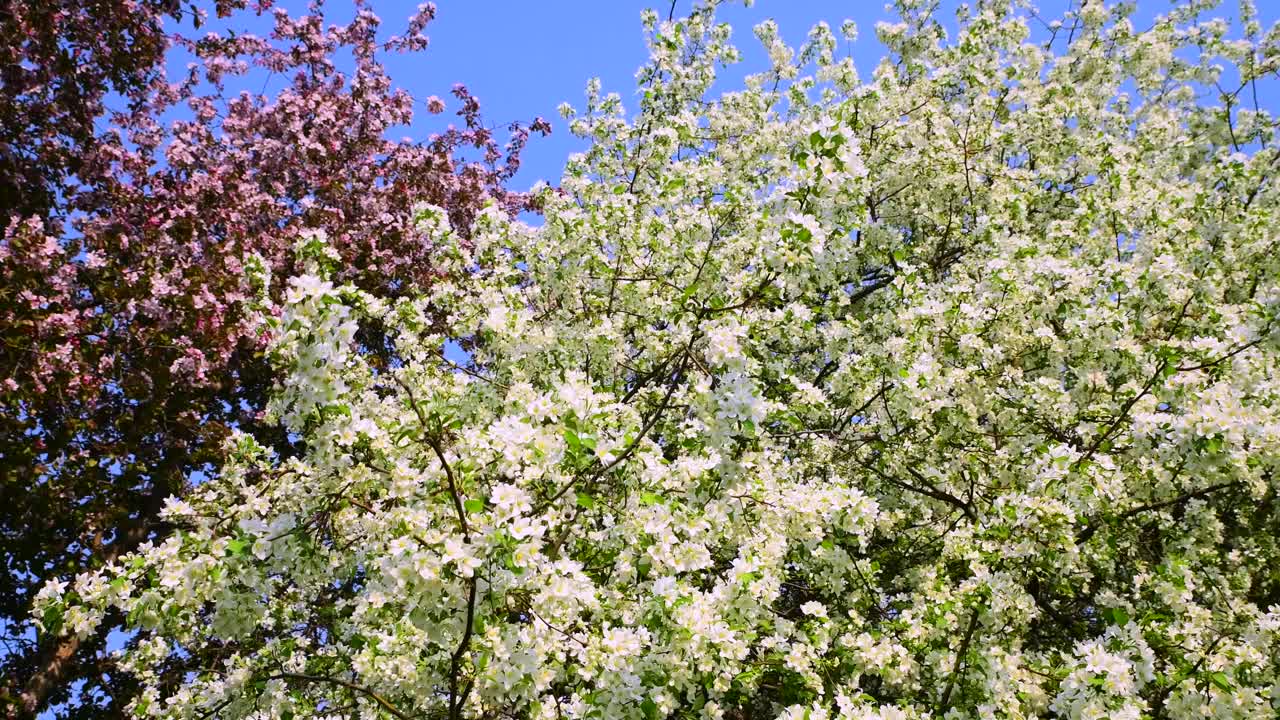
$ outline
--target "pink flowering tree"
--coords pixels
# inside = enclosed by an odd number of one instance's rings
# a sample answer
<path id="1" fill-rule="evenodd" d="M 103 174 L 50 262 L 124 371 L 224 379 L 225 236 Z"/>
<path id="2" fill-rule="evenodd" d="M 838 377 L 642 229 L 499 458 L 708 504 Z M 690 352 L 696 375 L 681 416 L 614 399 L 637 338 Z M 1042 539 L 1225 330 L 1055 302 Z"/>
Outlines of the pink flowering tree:
<path id="1" fill-rule="evenodd" d="M 224 32 L 192 37 L 166 34 L 165 16 L 199 27 L 204 11 L 165 0 L 48 3 L 18 0 L 0 13 L 5 80 L 0 85 L 0 455 L 5 572 L 0 573 L 0 633 L 5 646 L 0 673 L 0 705 L 9 717 L 30 716 L 55 705 L 65 718 L 118 715 L 132 690 L 99 639 L 42 638 L 27 620 L 31 599 L 44 582 L 104 565 L 168 530 L 157 517 L 162 504 L 220 458 L 223 440 L 232 428 L 255 428 L 271 378 L 250 313 L 268 275 L 289 274 L 293 246 L 303 233 L 321 231 L 341 257 L 342 279 L 368 290 L 395 295 L 438 279 L 432 244 L 411 224 L 411 206 L 425 202 L 444 208 L 462 233 L 477 210 L 492 202 L 511 214 L 531 208 L 527 196 L 505 190 L 531 132 L 550 132 L 542 119 L 499 135 L 481 122 L 479 103 L 459 84 L 450 101 L 460 121 L 422 142 L 387 140 L 389 129 L 410 124 L 416 109 L 445 113 L 447 104 L 434 96 L 423 102 L 392 86 L 378 53 L 422 51 L 435 6 L 421 5 L 402 35 L 380 37 L 378 17 L 362 2 L 347 25 L 327 25 L 319 2 L 298 18 L 262 0 L 252 10 L 275 16 L 270 37 Z M 285 79 L 285 88 L 269 97 L 230 89 L 263 75 Z M 365 327 L 359 337 L 377 363 L 393 360 L 376 327 Z M 166 78 L 163 63 L 174 49 L 194 57 L 185 78 Z M 244 9 L 244 2 L 218 0 L 219 16 Z M 277 451 L 291 453 L 288 437 L 276 434 Z M 267 303 L 279 300 L 268 286 Z"/>

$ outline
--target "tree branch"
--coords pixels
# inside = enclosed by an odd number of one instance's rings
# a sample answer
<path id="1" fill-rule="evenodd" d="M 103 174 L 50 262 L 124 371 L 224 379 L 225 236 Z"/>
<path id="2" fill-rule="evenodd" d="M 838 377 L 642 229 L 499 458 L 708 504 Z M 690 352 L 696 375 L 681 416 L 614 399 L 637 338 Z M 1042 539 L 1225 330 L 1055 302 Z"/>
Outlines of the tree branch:
<path id="1" fill-rule="evenodd" d="M 298 680 L 316 683 L 326 683 L 336 685 L 362 695 L 372 700 L 380 707 L 401 720 L 412 720 L 412 716 L 400 710 L 380 695 L 366 687 L 334 677 L 301 673 L 281 672 L 267 677 L 266 680 Z"/>
<path id="2" fill-rule="evenodd" d="M 1147 504 L 1125 511 L 1116 518 L 1120 520 L 1124 520 L 1138 515 L 1147 512 L 1181 504 L 1197 498 L 1205 497 L 1220 490 L 1239 485 L 1239 481 L 1231 481 L 1188 492 L 1176 498 Z M 1077 543 L 1085 542 L 1094 535 L 1101 525 L 1101 518 L 1092 521 L 1083 528 L 1076 538 Z"/>
<path id="3" fill-rule="evenodd" d="M 939 714 L 943 714 L 946 710 L 959 673 L 978 625 L 979 611 L 975 608 L 972 612 L 967 628 L 956 657 L 952 672 L 949 677 L 939 704 Z"/>
<path id="4" fill-rule="evenodd" d="M 475 610 L 477 598 L 477 577 L 474 571 L 468 581 L 468 595 L 463 636 L 451 656 L 450 664 L 449 711 L 450 720 L 459 720 L 471 687 L 470 681 L 459 691 L 459 683 L 462 660 L 467 653 L 474 629 Z M 431 449 L 443 468 L 463 539 L 468 546 L 471 542 L 465 507 L 460 494 L 457 480 L 446 458 L 438 437 L 432 433 L 425 415 L 418 403 L 411 388 L 397 376 L 392 375 L 393 379 L 406 393 L 411 407 L 423 428 L 422 442 Z"/>

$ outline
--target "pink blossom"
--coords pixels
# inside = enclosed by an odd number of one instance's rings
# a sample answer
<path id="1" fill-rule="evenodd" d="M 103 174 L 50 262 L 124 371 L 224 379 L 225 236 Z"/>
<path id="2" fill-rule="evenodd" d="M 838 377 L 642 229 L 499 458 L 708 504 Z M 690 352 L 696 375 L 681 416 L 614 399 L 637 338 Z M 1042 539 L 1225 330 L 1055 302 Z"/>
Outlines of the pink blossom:
<path id="1" fill-rule="evenodd" d="M 190 470 L 216 458 L 231 427 L 255 428 L 271 375 L 261 352 L 265 340 L 248 301 L 258 296 L 242 262 L 260 257 L 278 278 L 292 272 L 292 242 L 305 229 L 327 230 L 343 262 L 339 279 L 391 296 L 439 279 L 432 243 L 412 226 L 412 204 L 425 201 L 444 208 L 459 231 L 491 199 L 511 213 L 532 209 L 528 197 L 505 189 L 530 132 L 549 132 L 545 123 L 512 127 L 505 147 L 481 121 L 478 103 L 461 84 L 451 90 L 458 103 L 457 126 L 419 142 L 388 139 L 389 128 L 412 124 L 416 104 L 388 77 L 378 53 L 421 51 L 435 7 L 424 3 L 393 42 L 378 43 L 379 19 L 362 0 L 348 25 L 326 25 L 319 3 L 297 18 L 266 0 L 252 4 L 274 26 L 269 38 L 219 31 L 189 36 L 165 31 L 165 14 L 189 23 L 186 5 L 162 0 L 68 0 L 59 3 L 19 2 L 0 18 L 0 44 L 17 69 L 0 86 L 0 118 L 19 152 L 0 164 L 0 186 L 23 189 L 19 199 L 1 209 L 0 283 L 15 301 L 0 304 L 0 395 L 21 414 L 7 416 L 6 434 L 21 442 L 0 449 L 7 457 L 27 457 L 37 441 L 46 460 L 16 467 L 19 484 L 71 488 L 58 496 L 39 496 L 42 515 L 63 523 L 50 543 L 25 545 L 17 566 L 72 572 L 102 560 L 93 551 L 95 531 L 137 527 L 160 533 L 150 497 L 180 492 Z M 86 698 L 115 670 L 99 665 L 98 646 L 81 647 L 59 683 L 85 682 Z M 270 96 L 227 92 L 230 78 L 261 72 L 284 78 L 285 88 Z M 24 688 L 36 657 L 16 653 L 0 674 Z M 65 49 L 78 59 L 77 93 L 57 92 L 66 81 L 55 61 Z M 0 589 L 28 598 L 46 578 L 35 573 Z M 193 59 L 174 79 L 164 76 L 171 47 Z M 220 18 L 245 6 L 247 0 L 211 0 Z M 86 458 L 111 458 L 120 465 L 116 476 Z M 338 72 L 334 57 L 353 58 L 350 75 Z M 427 111 L 444 112 L 444 100 L 430 95 Z M 29 619 L 21 612 L 4 620 L 21 629 Z M 48 695 L 30 700 L 30 714 L 38 715 Z M 112 703 L 129 701 L 111 685 Z"/>

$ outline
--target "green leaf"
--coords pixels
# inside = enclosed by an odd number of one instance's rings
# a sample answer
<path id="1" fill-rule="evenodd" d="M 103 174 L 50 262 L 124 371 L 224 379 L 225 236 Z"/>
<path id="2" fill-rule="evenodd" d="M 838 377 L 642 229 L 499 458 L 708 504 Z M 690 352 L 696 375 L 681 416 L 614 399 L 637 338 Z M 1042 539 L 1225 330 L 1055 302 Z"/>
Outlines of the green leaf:
<path id="1" fill-rule="evenodd" d="M 659 709 L 655 701 L 651 698 L 646 698 L 641 704 L 641 710 L 647 720 L 658 720 L 659 716 Z"/>
<path id="2" fill-rule="evenodd" d="M 54 637 L 60 633 L 63 622 L 63 607 L 59 604 L 49 606 L 45 611 L 42 618 L 42 623 L 47 634 Z"/>
<path id="3" fill-rule="evenodd" d="M 1104 618 L 1111 624 L 1121 627 L 1125 626 L 1129 621 L 1129 617 L 1126 611 L 1120 608 L 1109 608 L 1103 611 Z"/>
<path id="4" fill-rule="evenodd" d="M 510 554 L 506 554 L 504 557 L 504 564 L 507 569 L 517 575 L 522 575 L 525 571 L 523 567 L 518 566 L 515 561 L 514 556 Z"/>
<path id="5" fill-rule="evenodd" d="M 465 501 L 464 506 L 467 513 L 477 513 L 483 511 L 485 505 L 485 501 L 481 499 L 473 498 Z"/>
<path id="6" fill-rule="evenodd" d="M 576 493 L 576 501 L 577 505 L 585 509 L 593 509 L 596 505 L 596 501 L 592 496 L 582 493 Z"/>
<path id="7" fill-rule="evenodd" d="M 658 494 L 651 492 L 643 492 L 640 496 L 640 500 L 641 504 L 647 506 L 659 504 L 661 502 L 661 498 Z"/>
<path id="8" fill-rule="evenodd" d="M 227 556 L 236 557 L 242 556 L 250 545 L 249 539 L 242 537 L 238 537 L 228 543 L 226 552 Z"/>
<path id="9" fill-rule="evenodd" d="M 1224 672 L 1218 671 L 1210 674 L 1209 677 L 1210 682 L 1219 688 L 1225 691 L 1229 691 L 1234 688 L 1234 684 L 1228 676 Z"/>

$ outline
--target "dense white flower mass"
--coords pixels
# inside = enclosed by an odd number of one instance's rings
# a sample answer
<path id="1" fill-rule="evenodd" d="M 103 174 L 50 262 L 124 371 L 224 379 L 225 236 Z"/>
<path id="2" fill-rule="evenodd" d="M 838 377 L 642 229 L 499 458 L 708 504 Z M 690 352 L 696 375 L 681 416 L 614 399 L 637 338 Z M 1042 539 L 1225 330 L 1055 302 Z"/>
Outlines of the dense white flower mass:
<path id="1" fill-rule="evenodd" d="M 651 49 L 634 116 L 593 84 L 584 110 L 564 112 L 590 149 L 569 161 L 561 191 L 545 190 L 540 228 L 483 213 L 465 241 L 450 234 L 438 208 L 420 211 L 451 277 L 416 299 L 390 303 L 329 282 L 323 237 L 303 243 L 308 273 L 288 281 L 288 310 L 270 322 L 282 375 L 272 410 L 305 450 L 285 459 L 240 435 L 233 462 L 166 513 L 178 532 L 114 565 L 41 593 L 39 612 L 47 630 L 90 634 L 105 612 L 124 612 L 141 637 L 121 658 L 145 686 L 138 715 L 172 718 L 840 719 L 993 718 L 1275 718 L 1280 707 L 1280 351 L 1280 229 L 1276 121 L 1249 97 L 1280 65 L 1280 30 L 1261 31 L 1248 8 L 1238 26 L 1204 18 L 1203 2 L 1187 3 L 1140 32 L 1123 12 L 1094 1 L 1055 23 L 1001 0 L 976 1 L 949 36 L 926 2 L 900 1 L 901 23 L 876 28 L 892 56 L 860 76 L 826 24 L 789 49 L 769 22 L 756 29 L 772 65 L 735 92 L 710 93 L 717 67 L 738 57 L 711 3 L 671 22 L 646 14 Z M 371 365 L 357 342 L 362 325 L 384 332 L 399 361 Z"/>

